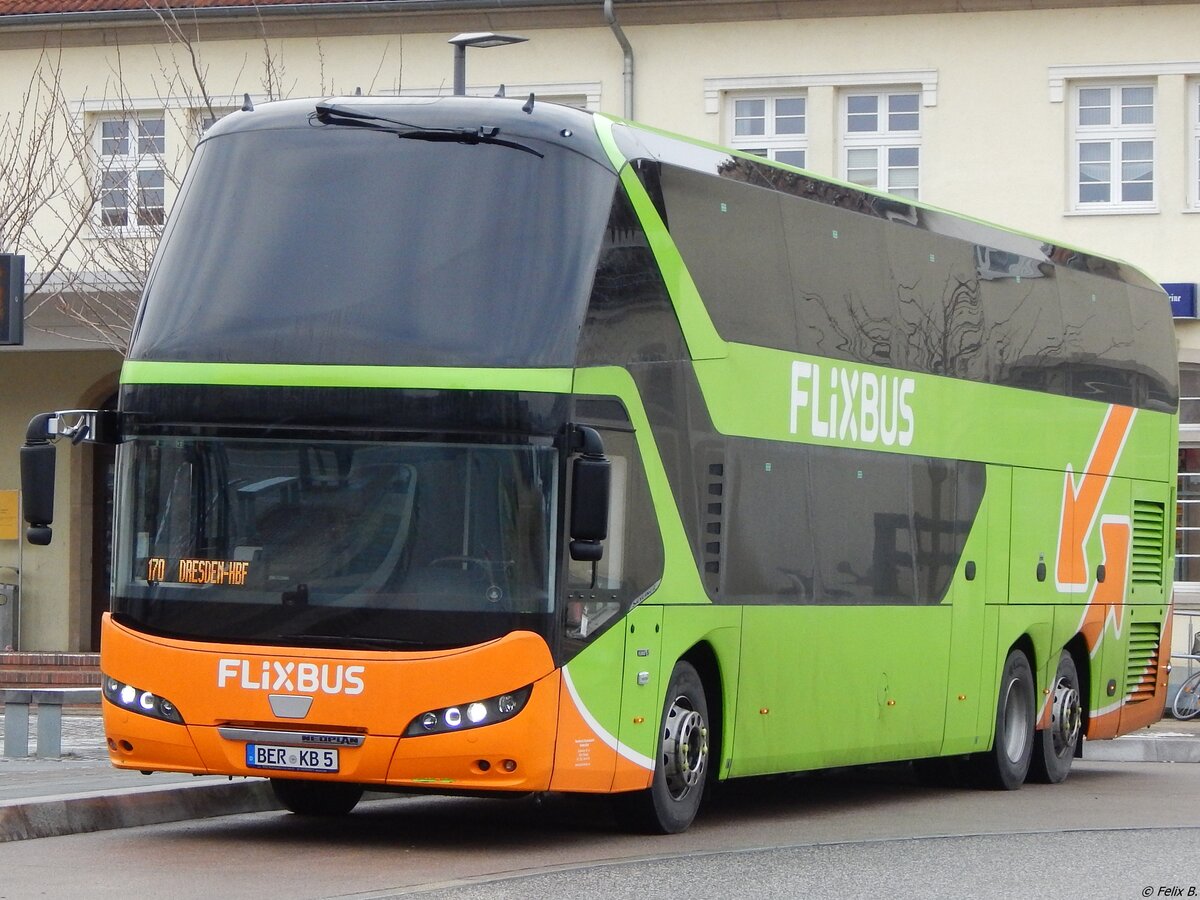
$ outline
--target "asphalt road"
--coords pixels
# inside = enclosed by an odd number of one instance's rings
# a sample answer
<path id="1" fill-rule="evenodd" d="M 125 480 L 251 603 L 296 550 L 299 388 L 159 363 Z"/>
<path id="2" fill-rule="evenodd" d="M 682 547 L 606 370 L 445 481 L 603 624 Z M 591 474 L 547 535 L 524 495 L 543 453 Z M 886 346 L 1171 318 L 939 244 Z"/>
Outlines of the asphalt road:
<path id="1" fill-rule="evenodd" d="M 316 821 L 274 812 L 0 844 L 0 898 L 79 897 L 385 898 L 417 895 L 442 898 L 558 897 L 591 898 L 886 897 L 1200 897 L 1200 767 L 1194 764 L 1081 762 L 1063 786 L 1027 786 L 1015 794 L 920 787 L 904 767 L 883 767 L 749 782 L 716 798 L 689 832 L 675 837 L 635 837 L 618 833 L 603 803 L 551 797 L 547 802 L 408 797 L 365 803 L 348 819 Z"/>

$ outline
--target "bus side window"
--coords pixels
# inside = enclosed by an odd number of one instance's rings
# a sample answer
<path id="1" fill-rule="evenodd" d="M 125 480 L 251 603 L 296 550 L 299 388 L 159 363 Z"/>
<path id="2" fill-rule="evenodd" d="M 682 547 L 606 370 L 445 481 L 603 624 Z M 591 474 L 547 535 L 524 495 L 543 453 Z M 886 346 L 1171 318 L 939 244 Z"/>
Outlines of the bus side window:
<path id="1" fill-rule="evenodd" d="M 569 560 L 565 601 L 567 637 L 588 641 L 613 623 L 633 604 L 644 598 L 662 577 L 663 551 L 648 487 L 632 432 L 598 428 L 611 465 L 609 528 L 602 559 L 596 563 Z"/>

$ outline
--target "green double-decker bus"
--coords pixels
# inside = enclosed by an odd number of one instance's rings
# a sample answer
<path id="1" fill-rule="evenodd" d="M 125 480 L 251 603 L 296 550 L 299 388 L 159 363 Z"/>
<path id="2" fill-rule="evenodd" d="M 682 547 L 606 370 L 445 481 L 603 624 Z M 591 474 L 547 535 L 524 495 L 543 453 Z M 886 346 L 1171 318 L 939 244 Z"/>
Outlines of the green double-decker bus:
<path id="1" fill-rule="evenodd" d="M 691 824 L 708 784 L 747 776 L 910 759 L 922 774 L 1013 790 L 1028 779 L 1061 782 L 1085 744 L 1152 723 L 1163 712 L 1168 654 L 1178 390 L 1170 307 L 1160 289 L 1128 265 L 909 201 L 614 119 L 533 100 L 353 98 L 272 103 L 226 117 L 201 142 L 152 269 L 113 413 L 49 413 L 31 422 L 24 458 L 31 538 L 50 540 L 52 441 L 61 435 L 119 443 L 112 609 L 103 623 L 104 723 L 117 767 L 268 776 L 285 805 L 298 813 L 348 813 L 365 789 L 612 793 L 622 819 L 643 830 L 677 833 Z"/>

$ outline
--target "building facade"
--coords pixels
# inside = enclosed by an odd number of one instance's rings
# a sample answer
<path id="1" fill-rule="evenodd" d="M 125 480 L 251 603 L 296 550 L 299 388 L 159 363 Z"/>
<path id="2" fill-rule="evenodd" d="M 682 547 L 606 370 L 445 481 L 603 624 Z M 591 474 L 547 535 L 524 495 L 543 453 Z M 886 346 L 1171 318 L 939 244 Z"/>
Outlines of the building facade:
<path id="1" fill-rule="evenodd" d="M 1176 295 L 1183 384 L 1177 606 L 1200 610 L 1200 320 L 1196 319 L 1200 226 L 1200 9 L 1198 3 L 882 0 L 393 0 L 233 4 L 219 0 L 185 0 L 163 5 L 132 0 L 0 0 L 0 117 L 36 119 L 30 98 L 57 98 L 65 118 L 56 166 L 75 187 L 38 205 L 20 228 L 0 194 L 0 252 L 26 253 L 27 284 L 47 284 L 29 297 L 24 346 L 0 348 L 0 497 L 19 488 L 17 450 L 30 415 L 47 409 L 103 406 L 114 394 L 138 274 L 175 197 L 192 148 L 209 123 L 246 102 L 336 94 L 449 94 L 452 86 L 452 36 L 489 30 L 528 37 L 525 43 L 466 51 L 466 92 L 536 97 L 621 116 L 965 213 L 1132 262 Z M 21 649 L 87 650 L 95 643 L 97 617 L 105 605 L 111 457 L 85 446 L 60 455 L 55 542 L 45 549 L 0 536 L 0 580 L 20 581 L 20 608 L 6 638 Z M 48 234 L 79 231 L 56 269 Z M 7 643 L 0 611 L 0 650 Z"/>

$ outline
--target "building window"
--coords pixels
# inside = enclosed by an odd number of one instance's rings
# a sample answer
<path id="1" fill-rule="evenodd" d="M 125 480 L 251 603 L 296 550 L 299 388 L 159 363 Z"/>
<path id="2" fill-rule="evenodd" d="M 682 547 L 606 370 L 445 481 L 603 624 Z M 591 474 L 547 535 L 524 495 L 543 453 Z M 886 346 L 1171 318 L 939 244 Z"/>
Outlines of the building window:
<path id="1" fill-rule="evenodd" d="M 160 115 L 102 118 L 98 124 L 100 174 L 99 221 L 101 225 L 116 228 L 161 226 L 165 221 L 165 119 Z"/>
<path id="2" fill-rule="evenodd" d="M 849 92 L 844 95 L 842 140 L 844 154 L 843 176 L 850 182 L 913 199 L 919 196 L 920 152 L 920 92 L 910 91 Z"/>
<path id="3" fill-rule="evenodd" d="M 803 95 L 735 96 L 729 107 L 731 112 L 730 145 L 737 149 L 801 168 L 806 166 L 807 144 L 807 98 Z"/>
<path id="4" fill-rule="evenodd" d="M 194 126 L 199 137 L 205 136 L 212 127 L 219 121 L 237 109 L 233 107 L 215 107 L 211 108 L 198 109 L 193 112 Z"/>
<path id="5" fill-rule="evenodd" d="M 1106 211 L 1151 210 L 1155 208 L 1155 90 L 1152 84 L 1083 85 L 1074 89 L 1074 208 L 1078 211 Z"/>

